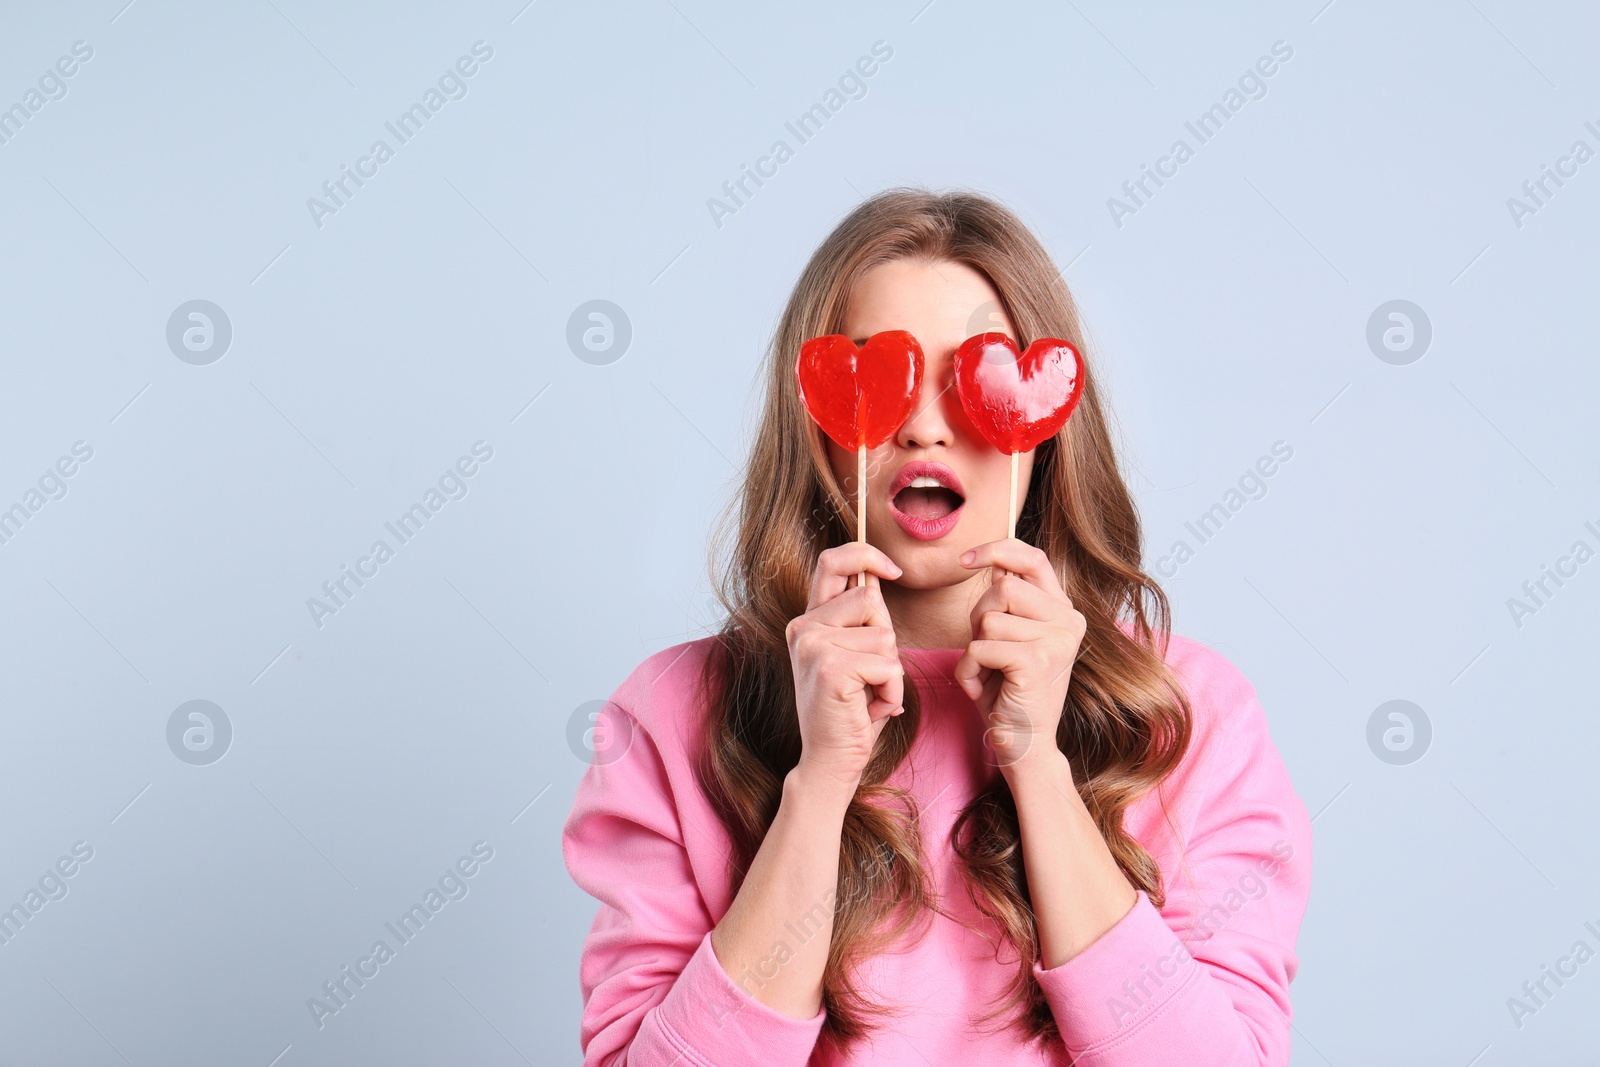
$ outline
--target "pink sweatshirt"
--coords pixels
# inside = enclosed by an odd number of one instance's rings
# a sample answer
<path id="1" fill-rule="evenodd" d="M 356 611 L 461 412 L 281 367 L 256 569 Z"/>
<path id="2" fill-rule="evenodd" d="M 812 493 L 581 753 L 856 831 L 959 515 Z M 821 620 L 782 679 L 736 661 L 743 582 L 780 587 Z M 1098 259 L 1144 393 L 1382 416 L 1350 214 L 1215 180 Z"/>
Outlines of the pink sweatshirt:
<path id="1" fill-rule="evenodd" d="M 1188 849 L 1182 854 L 1153 793 L 1130 805 L 1123 824 L 1160 864 L 1167 902 L 1158 910 L 1142 891 L 1130 912 L 1083 952 L 1053 969 L 1034 967 L 1066 1045 L 1028 1043 L 1017 1026 L 994 1034 L 972 1024 L 1015 971 L 994 959 L 994 928 L 971 906 L 948 840 L 951 824 L 968 801 L 997 773 L 984 747 L 976 706 L 951 680 L 960 649 L 900 649 L 924 706 L 916 743 L 889 782 L 910 789 L 923 809 L 924 848 L 936 892 L 955 920 L 935 915 L 925 934 L 869 961 L 857 977 L 875 1001 L 904 1009 L 842 1059 L 817 1043 L 826 1009 L 810 1020 L 784 1016 L 754 998 L 760 974 L 726 974 L 712 948 L 710 931 L 731 906 L 730 840 L 696 783 L 693 767 L 706 710 L 691 695 L 711 638 L 675 645 L 644 660 L 611 697 L 612 745 L 585 772 L 563 832 L 563 855 L 574 881 L 602 903 L 584 945 L 580 971 L 584 1067 L 818 1067 L 842 1063 L 916 1067 L 1077 1063 L 1078 1067 L 1238 1067 L 1287 1064 L 1290 1051 L 1288 986 L 1298 967 L 1294 947 L 1311 884 L 1311 826 L 1277 751 L 1253 687 L 1229 661 L 1204 645 L 1173 635 L 1166 658 L 1190 697 L 1196 721 L 1188 753 L 1164 786 L 1168 815 Z"/>

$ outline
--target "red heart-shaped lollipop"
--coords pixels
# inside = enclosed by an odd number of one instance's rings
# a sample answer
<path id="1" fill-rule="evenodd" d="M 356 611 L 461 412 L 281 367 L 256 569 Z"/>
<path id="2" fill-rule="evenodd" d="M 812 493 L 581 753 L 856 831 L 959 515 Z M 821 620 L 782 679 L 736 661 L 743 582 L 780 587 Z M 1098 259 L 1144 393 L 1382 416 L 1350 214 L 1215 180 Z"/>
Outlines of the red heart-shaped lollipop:
<path id="1" fill-rule="evenodd" d="M 877 448 L 888 440 L 909 417 L 920 389 L 924 365 L 923 353 L 916 339 L 907 331 L 885 331 L 873 335 L 859 348 L 842 333 L 813 338 L 802 344 L 795 368 L 801 400 L 815 421 L 830 438 L 849 451 Z"/>
<path id="2" fill-rule="evenodd" d="M 1008 453 L 1027 452 L 1058 432 L 1068 419 L 1082 395 L 1084 374 L 1081 356 L 1069 342 L 1053 338 L 1038 338 L 1020 355 L 1014 342 L 1004 333 L 992 332 L 972 336 L 959 347 L 954 356 L 957 390 L 963 408 L 978 430 L 1000 451 Z"/>

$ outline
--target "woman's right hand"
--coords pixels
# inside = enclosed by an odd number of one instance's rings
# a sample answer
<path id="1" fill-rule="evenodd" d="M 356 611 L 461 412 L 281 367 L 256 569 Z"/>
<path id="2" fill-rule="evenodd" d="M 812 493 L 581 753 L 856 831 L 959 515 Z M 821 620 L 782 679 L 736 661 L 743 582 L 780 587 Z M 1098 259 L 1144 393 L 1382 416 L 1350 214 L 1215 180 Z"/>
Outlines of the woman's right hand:
<path id="1" fill-rule="evenodd" d="M 876 740 L 889 718 L 903 711 L 904 672 L 898 654 L 894 630 L 879 585 L 879 579 L 896 579 L 903 572 L 885 553 L 869 544 L 853 542 L 824 550 L 819 555 L 806 613 L 789 621 L 786 632 L 795 682 L 802 751 L 799 767 L 849 786 L 853 792 L 870 758 Z M 867 572 L 866 585 L 851 586 L 854 575 Z"/>

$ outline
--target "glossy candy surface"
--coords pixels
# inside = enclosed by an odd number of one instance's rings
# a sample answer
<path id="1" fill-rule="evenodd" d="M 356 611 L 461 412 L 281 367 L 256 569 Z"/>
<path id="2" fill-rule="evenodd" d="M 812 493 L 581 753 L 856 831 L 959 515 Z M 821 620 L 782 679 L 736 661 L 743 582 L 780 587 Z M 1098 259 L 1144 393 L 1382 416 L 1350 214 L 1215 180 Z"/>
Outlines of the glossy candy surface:
<path id="1" fill-rule="evenodd" d="M 796 377 L 801 400 L 814 420 L 833 441 L 851 451 L 876 448 L 885 443 L 910 416 L 923 379 L 924 357 L 917 340 L 907 331 L 885 331 L 870 336 L 859 349 L 846 335 L 834 334 L 811 339 L 802 344 L 796 364 Z"/>
<path id="2" fill-rule="evenodd" d="M 1019 353 L 1014 342 L 1004 333 L 992 332 L 972 336 L 959 347 L 954 356 L 957 390 L 963 409 L 983 436 L 1004 453 L 1027 452 L 1058 432 L 1070 416 L 1082 395 L 1084 373 L 1080 355 L 1070 343 L 1052 337 L 1033 340 L 1025 353 Z"/>

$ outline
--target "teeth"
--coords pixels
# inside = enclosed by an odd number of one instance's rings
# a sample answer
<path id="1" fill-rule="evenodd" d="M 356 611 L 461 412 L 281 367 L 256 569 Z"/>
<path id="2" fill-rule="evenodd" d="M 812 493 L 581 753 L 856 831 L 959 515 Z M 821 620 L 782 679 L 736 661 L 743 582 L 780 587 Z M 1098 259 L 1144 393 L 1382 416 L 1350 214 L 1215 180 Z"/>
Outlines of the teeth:
<path id="1" fill-rule="evenodd" d="M 908 484 L 908 488 L 944 488 L 943 483 L 932 477 L 922 476 L 914 479 Z"/>

